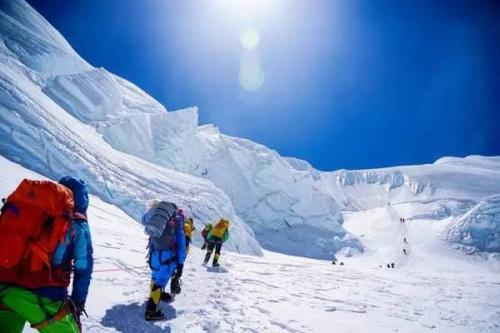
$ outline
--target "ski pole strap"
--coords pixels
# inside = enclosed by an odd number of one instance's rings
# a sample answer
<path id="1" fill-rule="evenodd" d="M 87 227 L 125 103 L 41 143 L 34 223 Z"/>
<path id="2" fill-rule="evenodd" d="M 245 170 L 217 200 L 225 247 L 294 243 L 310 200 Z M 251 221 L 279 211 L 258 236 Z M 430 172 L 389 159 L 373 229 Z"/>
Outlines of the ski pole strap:
<path id="1" fill-rule="evenodd" d="M 35 324 L 31 325 L 31 328 L 35 329 L 40 331 L 49 325 L 53 323 L 62 320 L 67 314 L 71 313 L 68 302 L 65 302 L 58 312 L 54 315 L 46 318 L 45 320 L 37 324 Z"/>

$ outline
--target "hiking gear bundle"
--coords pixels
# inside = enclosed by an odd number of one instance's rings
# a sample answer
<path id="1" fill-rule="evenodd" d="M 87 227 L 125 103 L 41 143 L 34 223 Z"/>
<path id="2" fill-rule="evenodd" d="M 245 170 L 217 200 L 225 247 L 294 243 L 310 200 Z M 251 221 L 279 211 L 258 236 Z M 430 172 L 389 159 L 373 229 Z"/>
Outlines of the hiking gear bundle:
<path id="1" fill-rule="evenodd" d="M 175 250 L 176 236 L 176 228 L 178 228 L 178 222 L 176 218 L 178 209 L 176 205 L 173 203 L 161 201 L 149 212 L 147 217 L 142 221 L 145 226 L 145 231 L 151 238 L 151 242 L 155 250 Z"/>
<path id="2" fill-rule="evenodd" d="M 74 203 L 72 191 L 63 185 L 48 181 L 40 181 L 24 179 L 17 188 L 7 199 L 1 210 L 0 219 L 0 282 L 13 284 L 31 289 L 49 286 L 59 286 L 66 287 L 69 282 L 69 275 L 61 272 L 59 268 L 53 268 L 51 261 L 56 247 L 63 242 L 67 231 L 74 217 Z M 79 218 L 86 219 L 84 215 Z"/>

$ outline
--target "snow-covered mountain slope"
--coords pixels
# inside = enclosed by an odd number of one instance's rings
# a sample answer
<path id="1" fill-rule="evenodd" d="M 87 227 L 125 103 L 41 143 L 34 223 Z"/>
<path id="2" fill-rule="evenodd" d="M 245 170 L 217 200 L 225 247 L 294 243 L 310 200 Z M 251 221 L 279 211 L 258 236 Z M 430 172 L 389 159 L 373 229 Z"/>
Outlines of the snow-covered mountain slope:
<path id="1" fill-rule="evenodd" d="M 451 270 L 449 271 L 468 270 L 473 271 L 478 262 L 490 267 L 500 273 L 500 253 L 479 253 L 473 256 L 463 256 L 463 251 L 458 251 L 443 239 L 453 243 L 461 243 L 448 234 L 462 237 L 468 233 L 483 232 L 482 237 L 474 235 L 464 241 L 468 242 L 470 254 L 476 245 L 479 251 L 485 251 L 485 248 L 480 248 L 481 240 L 492 239 L 488 244 L 492 247 L 495 233 L 494 226 L 499 224 L 488 220 L 489 229 L 483 230 L 479 225 L 471 232 L 472 227 L 467 226 L 460 229 L 454 228 L 453 234 L 448 230 L 461 218 L 448 217 L 440 219 L 434 219 L 430 217 L 409 218 L 405 216 L 420 215 L 428 209 L 425 205 L 418 204 L 390 205 L 357 212 L 344 212 L 346 229 L 360 239 L 366 251 L 362 256 L 353 256 L 348 252 L 341 251 L 337 256 L 338 260 L 348 261 L 352 265 L 359 265 L 369 267 L 385 266 L 390 263 L 395 263 L 396 267 L 415 268 L 423 268 L 427 270 L 436 271 Z M 404 218 L 404 222 L 400 219 Z"/>
<path id="2" fill-rule="evenodd" d="M 418 262 L 405 268 L 387 269 L 376 268 L 377 261 L 358 262 L 358 258 L 346 258 L 344 266 L 333 266 L 329 262 L 295 257 L 266 252 L 263 257 L 244 256 L 223 251 L 221 258 L 222 268 L 219 272 L 201 265 L 203 253 L 196 247 L 192 248 L 184 268 L 182 292 L 171 305 L 161 305 L 168 318 L 165 322 L 153 324 L 143 321 L 143 305 L 149 284 L 149 271 L 144 259 L 146 240 L 141 226 L 118 208 L 90 196 L 89 221 L 94 247 L 95 266 L 87 306 L 90 318 L 83 317 L 84 331 L 93 333 L 210 332 L 292 332 L 296 333 L 317 332 L 360 332 L 368 330 L 378 332 L 447 332 L 488 333 L 498 332 L 500 325 L 500 278 L 497 272 L 492 272 L 479 261 L 469 263 L 452 253 L 442 253 L 441 258 L 448 258 L 433 265 Z M 0 198 L 8 195 L 23 178 L 39 179 L 43 177 L 4 159 L 0 159 Z M 386 207 L 383 214 L 395 214 Z M 354 222 L 349 215 L 345 223 Z M 35 332 L 26 327 L 25 332 Z"/>
<path id="3" fill-rule="evenodd" d="M 470 250 L 475 250 L 500 253 L 500 194 L 488 198 L 482 201 L 476 206 L 457 221 L 448 227 L 446 234 L 446 239 L 465 246 Z"/>
<path id="4" fill-rule="evenodd" d="M 212 125 L 199 126 L 197 108 L 191 108 L 175 112 L 166 112 L 165 108 L 136 86 L 102 69 L 93 68 L 79 57 L 59 33 L 28 5 L 20 0 L 0 2 L 2 37 L 0 41 L 0 154 L 52 177 L 65 173 L 75 173 L 88 180 L 93 192 L 105 200 L 116 204 L 136 218 L 142 211 L 144 199 L 160 194 L 178 201 L 192 213 L 198 222 L 208 222 L 221 215 L 229 215 L 234 220 L 236 237 L 231 240 L 232 248 L 243 252 L 260 253 L 253 233 L 265 248 L 286 253 L 321 258 L 332 258 L 337 251 L 343 248 L 350 254 L 363 251 L 362 243 L 344 230 L 342 211 L 362 211 L 384 207 L 388 202 L 408 210 L 407 219 L 445 220 L 453 224 L 481 201 L 500 192 L 500 157 L 442 158 L 432 165 L 411 166 L 355 171 L 318 172 L 307 162 L 292 158 L 285 158 L 268 148 L 250 141 L 225 135 Z M 463 244 L 458 237 L 435 236 Z"/>
<path id="5" fill-rule="evenodd" d="M 107 201 L 117 204 L 131 215 L 138 218 L 144 209 L 144 201 L 159 196 L 177 203 L 193 216 L 199 228 L 203 223 L 214 221 L 222 216 L 229 216 L 232 221 L 232 238 L 228 247 L 244 253 L 260 254 L 261 250 L 252 231 L 237 215 L 228 196 L 209 181 L 166 169 L 113 149 L 93 127 L 84 124 L 58 105 L 44 92 L 44 88 L 59 74 L 58 65 L 63 63 L 65 72 L 80 71 L 90 67 L 74 57 L 74 63 L 66 59 L 76 56 L 68 50 L 69 46 L 57 32 L 46 34 L 46 30 L 55 30 L 30 7 L 20 0 L 0 1 L 0 22 L 2 29 L 0 40 L 0 154 L 53 178 L 68 174 L 77 175 L 87 181 L 92 192 Z M 121 101 L 127 105 L 140 107 L 146 98 L 140 90 L 116 77 L 109 76 L 121 84 L 121 90 L 130 92 Z M 38 65 L 50 56 L 55 66 L 41 69 Z M 24 47 L 33 46 L 50 54 L 40 54 Z M 8 45 L 17 40 L 27 41 L 14 47 Z M 88 69 L 88 77 L 99 71 Z M 30 24 L 23 25 L 26 17 L 30 18 Z M 34 27 L 33 32 L 28 27 Z"/>
<path id="6" fill-rule="evenodd" d="M 430 165 L 410 166 L 354 171 L 343 170 L 320 174 L 332 196 L 336 198 L 348 217 L 364 215 L 364 220 L 370 223 L 376 223 L 377 215 L 382 210 L 390 208 L 394 214 L 403 217 L 413 225 L 428 226 L 427 237 L 444 239 L 450 242 L 467 245 L 472 249 L 483 251 L 498 252 L 500 220 L 496 214 L 480 215 L 481 223 L 472 217 L 481 211 L 476 205 L 489 197 L 500 193 L 500 157 L 469 156 L 465 158 L 443 158 Z M 399 220 L 384 213 L 379 227 L 383 229 L 385 222 L 398 228 Z M 482 205 L 489 212 L 494 211 L 495 200 L 488 200 Z M 401 253 L 400 237 L 398 237 L 397 254 Z M 347 228 L 355 233 L 358 237 L 361 233 L 350 229 L 351 222 Z M 366 248 L 371 252 L 368 245 L 362 240 Z M 351 214 L 346 212 L 360 212 Z"/>
<path id="7" fill-rule="evenodd" d="M 191 207 L 196 218 L 207 222 L 220 214 L 230 215 L 235 221 L 235 230 L 240 230 L 243 238 L 242 251 L 258 252 L 253 236 L 236 215 L 240 217 L 255 231 L 260 242 L 269 249 L 315 257 L 331 258 L 338 249 L 349 246 L 362 251 L 360 243 L 345 232 L 342 226 L 343 219 L 336 202 L 309 170 L 298 170 L 274 151 L 250 141 L 222 135 L 214 126 L 198 126 L 197 108 L 167 113 L 164 107 L 134 85 L 102 69 L 93 68 L 82 60 L 55 29 L 22 0 L 1 1 L 0 79 L 0 154 L 53 177 L 63 173 L 76 173 L 85 179 L 90 179 L 92 192 L 118 205 L 134 216 L 138 215 L 143 199 L 159 192 L 176 200 L 188 200 L 184 204 Z M 194 178 L 146 163 L 140 159 L 198 177 Z M 231 202 L 237 212 L 232 211 Z"/>
<path id="8" fill-rule="evenodd" d="M 0 1 L 0 30 L 2 33 L 3 54 L 7 50 L 10 56 L 17 59 L 28 67 L 45 74 L 65 74 L 79 72 L 91 69 L 91 66 L 82 59 L 78 55 L 58 32 L 39 14 L 35 11 L 24 1 L 13 0 L 13 1 Z"/>
<path id="9" fill-rule="evenodd" d="M 443 158 L 430 165 L 407 166 L 367 170 L 351 171 L 343 170 L 321 174 L 328 182 L 328 186 L 341 205 L 344 210 L 362 210 L 383 206 L 389 202 L 400 202 L 422 200 L 441 200 L 452 199 L 456 201 L 465 201 L 466 209 L 471 205 L 467 201 L 479 201 L 489 196 L 500 193 L 500 157 L 469 156 L 465 158 Z"/>
<path id="10" fill-rule="evenodd" d="M 127 90 L 123 89 L 124 81 L 103 70 L 99 69 L 83 73 L 59 76 L 49 81 L 42 90 L 56 103 L 81 121 L 96 128 L 113 148 L 178 171 L 209 179 L 229 195 L 239 215 L 253 228 L 262 244 L 269 248 L 289 253 L 310 243 L 310 239 L 295 236 L 304 233 L 314 235 L 318 246 L 308 247 L 304 255 L 318 257 L 332 257 L 339 247 L 353 246 L 361 250 L 358 242 L 347 235 L 341 225 L 343 220 L 338 206 L 331 196 L 320 186 L 309 170 L 297 170 L 275 152 L 266 147 L 247 140 L 226 136 L 212 126 L 198 126 L 198 110 L 193 108 L 168 113 L 156 102 L 143 93 L 135 95 L 132 101 Z"/>

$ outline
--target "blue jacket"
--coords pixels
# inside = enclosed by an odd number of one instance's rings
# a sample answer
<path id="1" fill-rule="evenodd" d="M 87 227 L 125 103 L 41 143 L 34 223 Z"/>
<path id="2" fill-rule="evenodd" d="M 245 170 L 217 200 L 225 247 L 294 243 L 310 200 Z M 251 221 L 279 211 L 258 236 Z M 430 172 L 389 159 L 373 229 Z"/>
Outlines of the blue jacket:
<path id="1" fill-rule="evenodd" d="M 85 304 L 88 293 L 93 267 L 93 250 L 90 232 L 87 222 L 77 220 L 72 224 L 66 235 L 64 242 L 57 247 L 52 260 L 53 268 L 61 269 L 69 275 L 74 268 L 71 298 L 77 304 L 81 305 Z M 46 287 L 35 290 L 38 295 L 56 300 L 65 300 L 68 295 L 66 288 L 58 287 Z"/>

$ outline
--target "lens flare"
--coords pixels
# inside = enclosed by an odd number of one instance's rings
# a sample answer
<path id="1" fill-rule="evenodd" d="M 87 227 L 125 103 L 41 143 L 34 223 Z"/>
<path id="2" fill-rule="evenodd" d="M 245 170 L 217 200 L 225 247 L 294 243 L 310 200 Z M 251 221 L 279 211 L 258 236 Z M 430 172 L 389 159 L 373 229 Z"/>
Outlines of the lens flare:
<path id="1" fill-rule="evenodd" d="M 252 27 L 246 27 L 241 31 L 240 36 L 240 42 L 243 47 L 249 50 L 255 49 L 258 45 L 260 40 L 260 38 L 258 30 Z"/>
<path id="2" fill-rule="evenodd" d="M 241 87 L 247 91 L 252 92 L 256 91 L 260 89 L 264 82 L 264 74 L 261 66 L 260 59 L 258 52 L 254 50 L 250 51 L 244 49 L 241 56 L 240 68 L 239 75 L 238 79 Z"/>

